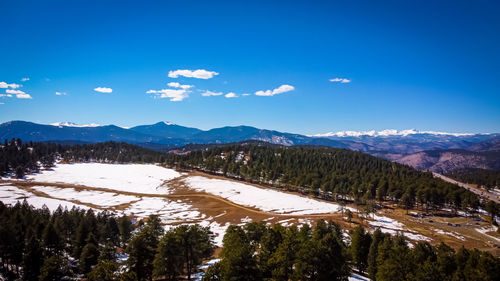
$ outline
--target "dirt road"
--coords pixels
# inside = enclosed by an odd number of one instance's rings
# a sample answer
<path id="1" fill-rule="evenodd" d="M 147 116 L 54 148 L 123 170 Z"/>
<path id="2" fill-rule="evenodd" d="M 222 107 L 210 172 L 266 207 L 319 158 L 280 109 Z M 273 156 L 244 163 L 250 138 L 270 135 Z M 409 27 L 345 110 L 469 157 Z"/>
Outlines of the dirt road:
<path id="1" fill-rule="evenodd" d="M 434 177 L 437 177 L 442 179 L 445 181 L 455 184 L 468 190 L 476 194 L 481 197 L 495 202 L 499 204 L 500 204 L 500 198 L 499 198 L 493 194 L 473 187 L 469 185 L 455 180 L 445 176 L 437 173 L 433 173 Z"/>

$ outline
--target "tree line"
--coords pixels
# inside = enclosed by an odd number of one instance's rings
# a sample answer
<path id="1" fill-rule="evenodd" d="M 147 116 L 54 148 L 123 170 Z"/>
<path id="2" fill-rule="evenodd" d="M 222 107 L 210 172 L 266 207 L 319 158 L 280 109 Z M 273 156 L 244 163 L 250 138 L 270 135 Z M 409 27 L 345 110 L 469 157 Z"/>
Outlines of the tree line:
<path id="1" fill-rule="evenodd" d="M 57 159 L 66 162 L 93 162 L 116 163 L 163 163 L 165 159 L 166 154 L 125 143 L 111 142 L 77 145 L 64 145 L 52 143 L 28 142 L 24 142 L 19 139 L 12 139 L 9 141 L 5 140 L 2 146 L 0 144 L 0 176 L 5 176 L 9 174 L 21 179 L 26 174 L 38 172 L 41 168 L 52 168 Z"/>
<path id="2" fill-rule="evenodd" d="M 445 175 L 458 181 L 472 184 L 476 184 L 487 189 L 492 189 L 496 187 L 500 187 L 500 171 L 496 170 L 475 169 L 471 168 L 469 169 L 464 169 L 456 170 L 446 174 Z"/>
<path id="3" fill-rule="evenodd" d="M 91 281 L 174 280 L 191 279 L 192 274 L 197 272 L 200 265 L 214 254 L 213 234 L 208 228 L 197 225 L 182 225 L 165 231 L 158 216 L 152 215 L 143 222 L 133 225 L 127 216 L 118 217 L 106 212 L 97 212 L 75 208 L 70 210 L 59 208 L 52 213 L 47 208 L 35 209 L 24 201 L 9 207 L 0 202 L 0 275 L 7 280 L 59 280 L 75 278 L 85 278 Z M 268 225 L 264 222 L 255 222 L 240 226 L 229 226 L 223 239 L 223 245 L 219 261 L 207 269 L 201 280 L 346 280 L 354 272 L 370 277 L 373 281 L 425 280 L 500 280 L 500 259 L 487 252 L 462 248 L 455 250 L 443 243 L 433 246 L 426 242 L 411 244 L 402 236 L 392 236 L 379 230 L 369 233 L 359 225 L 347 233 L 336 223 L 320 220 L 312 227 L 308 225 L 284 227 L 278 224 Z"/>
<path id="4" fill-rule="evenodd" d="M 305 224 L 300 229 L 295 226 L 285 227 L 278 224 L 269 227 L 264 223 L 250 223 L 243 226 L 230 226 L 224 237 L 220 261 L 207 269 L 202 281 L 229 280 L 256 281 L 263 280 L 318 280 L 347 280 L 353 271 L 366 275 L 373 281 L 434 280 L 500 280 L 500 259 L 486 252 L 461 248 L 457 251 L 443 243 L 433 246 L 426 242 L 419 242 L 410 247 L 407 240 L 402 236 L 392 236 L 377 230 L 372 234 L 359 226 L 350 231 L 346 240 L 339 225 L 333 222 L 320 221 L 312 228 Z"/>
<path id="5" fill-rule="evenodd" d="M 309 146 L 301 147 L 240 145 L 233 145 L 199 150 L 180 155 L 174 154 L 167 155 L 165 163 L 169 166 L 184 169 L 195 169 L 210 173 L 214 173 L 254 183 L 269 185 L 278 188 L 314 194 L 325 199 L 336 200 L 351 200 L 362 204 L 378 201 L 390 201 L 398 204 L 407 209 L 419 206 L 427 210 L 441 208 L 446 206 L 456 210 L 478 209 L 479 203 L 479 198 L 471 192 L 450 183 L 434 178 L 431 173 L 418 171 L 408 166 L 395 163 L 359 152 L 341 149 Z"/>
<path id="6" fill-rule="evenodd" d="M 125 143 L 112 142 L 77 145 L 64 145 L 49 143 L 24 143 L 18 139 L 13 139 L 0 146 L 0 176 L 11 175 L 21 178 L 26 174 L 36 172 L 43 168 L 51 168 L 57 159 L 66 162 L 147 163 L 163 163 L 168 166 L 183 169 L 195 169 L 210 173 L 214 173 L 246 181 L 304 193 L 310 193 L 328 200 L 352 200 L 357 203 L 368 204 L 378 201 L 388 201 L 400 204 L 403 208 L 410 209 L 417 206 L 429 210 L 447 207 L 457 210 L 476 210 L 480 204 L 479 199 L 475 194 L 457 186 L 433 177 L 431 173 L 418 171 L 410 167 L 378 158 L 359 152 L 340 149 L 310 146 L 289 147 L 275 145 L 241 144 L 218 146 L 181 154 L 166 154 Z"/>
<path id="7" fill-rule="evenodd" d="M 118 217 L 107 212 L 97 212 L 75 208 L 68 210 L 60 207 L 52 213 L 47 208 L 35 209 L 24 201 L 9 207 L 0 202 L 0 275 L 7 280 L 30 280 L 50 281 L 81 277 L 97 281 L 131 280 L 152 280 L 153 276 L 173 280 L 177 280 L 184 275 L 193 273 L 205 258 L 210 257 L 213 253 L 213 235 L 209 230 L 198 225 L 181 226 L 165 232 L 160 220 L 157 216 L 151 215 L 145 224 L 133 225 L 130 218 L 125 216 Z M 120 263 L 120 257 L 125 260 Z"/>

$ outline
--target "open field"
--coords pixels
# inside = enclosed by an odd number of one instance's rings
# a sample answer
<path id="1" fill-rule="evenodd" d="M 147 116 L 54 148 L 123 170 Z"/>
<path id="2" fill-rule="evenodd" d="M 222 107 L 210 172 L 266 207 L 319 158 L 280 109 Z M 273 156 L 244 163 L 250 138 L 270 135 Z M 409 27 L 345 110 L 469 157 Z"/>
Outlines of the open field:
<path id="1" fill-rule="evenodd" d="M 242 224 L 253 221 L 263 221 L 288 225 L 312 224 L 319 219 L 334 220 L 348 230 L 359 223 L 371 230 L 379 228 L 384 232 L 404 235 L 412 241 L 427 241 L 433 243 L 445 242 L 454 247 L 474 247 L 500 254 L 500 236 L 489 223 L 462 216 L 450 216 L 445 213 L 431 216 L 421 217 L 422 212 L 414 210 L 407 214 L 405 210 L 389 205 L 373 214 L 365 216 L 352 204 L 346 206 L 313 198 L 296 193 L 284 192 L 274 189 L 240 182 L 198 172 L 180 173 L 170 169 L 152 165 L 69 164 L 59 164 L 52 170 L 28 177 L 25 181 L 4 179 L 0 181 L 0 200 L 6 204 L 13 204 L 19 200 L 27 199 L 29 203 L 39 208 L 45 204 L 50 210 L 55 210 L 59 204 L 68 208 L 77 207 L 111 211 L 118 214 L 124 214 L 141 219 L 151 214 L 158 214 L 166 226 L 196 223 L 210 227 L 216 235 L 216 244 L 221 245 L 224 232 L 229 224 Z M 355 214 L 352 222 L 346 222 L 343 212 L 347 208 Z"/>

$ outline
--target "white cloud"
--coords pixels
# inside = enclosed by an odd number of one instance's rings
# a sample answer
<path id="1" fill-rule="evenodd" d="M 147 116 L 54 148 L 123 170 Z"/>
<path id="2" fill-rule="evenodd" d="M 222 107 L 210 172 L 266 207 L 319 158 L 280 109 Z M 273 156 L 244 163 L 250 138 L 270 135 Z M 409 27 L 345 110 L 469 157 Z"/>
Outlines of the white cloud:
<path id="1" fill-rule="evenodd" d="M 295 89 L 293 86 L 284 84 L 286 85 L 284 85 L 279 86 L 279 87 L 272 90 L 260 91 L 255 92 L 255 95 L 260 96 L 274 96 L 274 95 L 283 93 L 291 91 Z"/>
<path id="2" fill-rule="evenodd" d="M 21 79 L 22 82 L 28 81 L 31 79 L 27 77 Z"/>
<path id="3" fill-rule="evenodd" d="M 7 94 L 16 95 L 17 98 L 22 99 L 32 99 L 32 97 L 28 94 L 20 90 L 16 90 L 8 89 L 6 91 Z"/>
<path id="4" fill-rule="evenodd" d="M 187 98 L 190 91 L 189 91 L 185 89 L 164 89 L 160 90 L 150 90 L 145 93 L 149 94 L 153 94 L 157 98 L 170 98 L 170 101 L 181 101 L 186 98 Z"/>
<path id="5" fill-rule="evenodd" d="M 224 94 L 221 92 L 213 92 L 208 90 L 206 91 L 200 95 L 204 96 L 219 96 Z"/>
<path id="6" fill-rule="evenodd" d="M 68 94 L 65 92 L 55 92 L 55 94 L 59 96 L 66 95 Z"/>
<path id="7" fill-rule="evenodd" d="M 224 96 L 227 98 L 234 98 L 238 97 L 235 93 L 231 92 L 227 94 Z"/>
<path id="8" fill-rule="evenodd" d="M 245 93 L 243 94 L 241 95 L 243 96 L 249 96 L 251 94 Z"/>
<path id="9" fill-rule="evenodd" d="M 352 81 L 350 79 L 344 78 L 334 78 L 329 80 L 331 82 L 349 83 Z"/>
<path id="10" fill-rule="evenodd" d="M 188 89 L 194 86 L 190 85 L 183 85 L 177 82 L 171 82 L 167 84 L 170 87 L 175 88 Z"/>
<path id="11" fill-rule="evenodd" d="M 21 85 L 13 83 L 11 84 L 5 83 L 7 82 L 0 82 L 0 88 L 10 88 L 15 89 L 20 87 Z"/>
<path id="12" fill-rule="evenodd" d="M 8 89 L 7 88 L 6 93 L 11 94 L 18 95 L 16 94 L 21 94 L 26 93 L 20 90 L 16 90 Z"/>
<path id="13" fill-rule="evenodd" d="M 0 105 L 3 105 L 5 103 L 0 102 Z"/>
<path id="14" fill-rule="evenodd" d="M 112 89 L 111 88 L 103 87 L 98 87 L 94 89 L 94 91 L 102 93 L 111 93 L 112 91 Z"/>
<path id="15" fill-rule="evenodd" d="M 29 94 L 23 93 L 21 94 L 17 94 L 16 97 L 20 99 L 32 99 L 32 98 Z"/>
<path id="16" fill-rule="evenodd" d="M 203 69 L 199 69 L 197 70 L 180 70 L 170 71 L 169 70 L 168 77 L 173 78 L 177 78 L 180 76 L 191 78 L 205 79 L 209 79 L 216 75 L 220 74 L 214 71 L 208 71 Z"/>
<path id="17" fill-rule="evenodd" d="M 0 94 L 0 97 L 9 97 L 9 98 L 13 96 L 10 94 Z"/>

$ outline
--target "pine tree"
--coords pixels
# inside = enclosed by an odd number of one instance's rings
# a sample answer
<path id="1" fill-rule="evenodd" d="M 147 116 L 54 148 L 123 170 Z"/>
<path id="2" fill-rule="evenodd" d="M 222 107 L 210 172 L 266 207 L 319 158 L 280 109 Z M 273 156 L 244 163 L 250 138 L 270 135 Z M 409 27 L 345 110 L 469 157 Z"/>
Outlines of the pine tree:
<path id="1" fill-rule="evenodd" d="M 153 266 L 154 264 L 153 276 L 158 277 L 163 277 L 167 280 L 175 280 L 183 273 L 184 269 L 184 263 L 183 250 L 181 244 L 180 238 L 175 231 L 171 230 L 164 235 L 160 241 L 157 252 L 154 259 Z"/>
<path id="2" fill-rule="evenodd" d="M 353 261 L 357 268 L 360 272 L 364 272 L 368 266 L 368 255 L 370 250 L 371 240 L 372 240 L 370 234 L 365 231 L 363 227 L 358 226 L 352 230 L 350 234 L 351 240 L 350 252 L 353 259 Z"/>
<path id="3" fill-rule="evenodd" d="M 222 280 L 235 280 L 248 281 L 261 280 L 260 274 L 252 251 L 252 247 L 242 228 L 238 226 L 229 226 L 223 239 L 223 248 L 221 252 L 220 273 L 222 277 Z"/>
<path id="4" fill-rule="evenodd" d="M 60 236 L 55 229 L 53 223 L 49 222 L 45 228 L 43 232 L 42 239 L 42 245 L 47 253 L 47 255 L 52 255 L 59 254 L 61 251 L 63 246 L 60 241 L 62 241 Z"/>
<path id="5" fill-rule="evenodd" d="M 43 252 L 37 238 L 33 234 L 29 239 L 27 243 L 26 248 L 23 259 L 23 280 L 36 280 L 40 273 L 40 270 L 43 264 Z"/>
<path id="6" fill-rule="evenodd" d="M 297 254 L 300 248 L 299 232 L 296 226 L 291 226 L 285 231 L 283 239 L 269 261 L 272 269 L 272 276 L 273 280 L 280 280 L 285 281 L 289 280 L 293 276 L 294 270 L 294 266 L 296 262 Z"/>
<path id="7" fill-rule="evenodd" d="M 126 249 L 126 251 L 129 255 L 127 262 L 130 271 L 135 273 L 138 281 L 146 280 L 150 280 L 152 275 L 153 269 L 153 263 L 159 238 L 156 236 L 157 232 L 155 232 L 154 228 L 149 225 L 145 225 L 142 230 L 132 237 Z"/>
<path id="8" fill-rule="evenodd" d="M 367 260 L 368 264 L 367 272 L 369 277 L 374 281 L 376 280 L 377 266 L 377 258 L 379 246 L 383 241 L 386 236 L 379 230 L 381 229 L 376 229 L 373 234 L 372 237 L 372 242 L 371 242 Z"/>
<path id="9" fill-rule="evenodd" d="M 500 211 L 498 204 L 497 204 L 491 200 L 486 204 L 485 209 L 490 215 L 491 219 L 491 223 L 494 224 L 496 223 L 495 220 L 496 217 Z"/>
<path id="10" fill-rule="evenodd" d="M 93 233 L 91 232 L 90 232 L 86 240 L 86 244 L 83 249 L 79 260 L 80 264 L 79 265 L 79 269 L 81 273 L 86 274 L 90 271 L 92 266 L 93 266 L 98 263 L 99 252 L 97 244 L 98 244 L 96 239 Z"/>
<path id="11" fill-rule="evenodd" d="M 98 263 L 92 270 L 88 275 L 88 280 L 91 281 L 116 281 L 120 280 L 120 276 L 117 272 L 119 268 L 119 264 L 111 260 L 100 260 Z"/>
<path id="12" fill-rule="evenodd" d="M 118 219 L 117 224 L 118 222 L 118 227 L 120 235 L 120 240 L 121 246 L 125 245 L 125 243 L 127 243 L 131 236 L 132 226 L 132 224 L 130 220 L 127 216 L 123 216 L 119 218 Z"/>
<path id="13" fill-rule="evenodd" d="M 40 270 L 40 274 L 38 280 L 41 281 L 48 281 L 61 280 L 61 278 L 65 275 L 66 271 L 66 266 L 67 268 L 66 262 L 63 258 L 57 255 L 53 255 L 45 260 L 41 269 Z"/>

